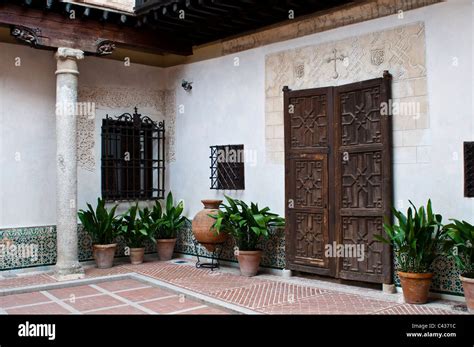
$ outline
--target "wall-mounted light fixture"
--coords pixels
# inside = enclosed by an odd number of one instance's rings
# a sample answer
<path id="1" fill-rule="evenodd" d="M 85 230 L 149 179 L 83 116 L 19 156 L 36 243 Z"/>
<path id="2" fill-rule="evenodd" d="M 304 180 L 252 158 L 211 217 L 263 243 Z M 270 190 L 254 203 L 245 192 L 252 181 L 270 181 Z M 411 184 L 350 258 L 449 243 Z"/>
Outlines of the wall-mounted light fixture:
<path id="1" fill-rule="evenodd" d="M 189 82 L 185 80 L 182 80 L 182 84 L 181 85 L 185 91 L 190 92 L 192 88 L 192 83 L 194 82 Z"/>

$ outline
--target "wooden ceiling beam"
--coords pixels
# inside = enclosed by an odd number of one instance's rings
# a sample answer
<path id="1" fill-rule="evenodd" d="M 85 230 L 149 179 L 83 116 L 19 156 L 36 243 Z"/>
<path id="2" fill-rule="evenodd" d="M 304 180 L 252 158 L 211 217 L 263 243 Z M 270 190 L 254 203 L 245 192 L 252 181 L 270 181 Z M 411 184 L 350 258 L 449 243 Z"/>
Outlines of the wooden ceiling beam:
<path id="1" fill-rule="evenodd" d="M 46 0 L 46 4 L 45 6 L 47 10 L 53 9 L 52 8 L 54 4 L 54 0 Z"/>
<path id="2" fill-rule="evenodd" d="M 192 55 L 192 42 L 161 33 L 121 26 L 110 22 L 105 17 L 102 23 L 96 20 L 82 19 L 70 19 L 56 12 L 45 12 L 39 9 L 27 8 L 9 3 L 0 5 L 0 25 L 4 26 L 17 27 L 14 36 L 18 39 L 22 40 L 37 48 L 54 49 L 62 46 L 80 49 L 89 54 L 107 54 L 111 52 L 100 47 L 105 42 L 109 42 L 119 47 L 128 48 L 149 52 L 164 53 L 171 53 L 181 55 Z"/>
<path id="3" fill-rule="evenodd" d="M 209 19 L 208 20 L 212 25 L 229 29 L 236 30 L 236 25 L 233 21 L 233 17 L 231 13 L 225 13 L 224 15 L 213 12 L 211 12 L 206 8 L 201 5 L 203 3 L 197 2 L 199 1 L 186 0 L 186 5 L 187 11 L 192 11 L 190 12 L 196 13 L 207 14 Z"/>
<path id="4" fill-rule="evenodd" d="M 183 29 L 187 30 L 192 28 L 195 23 L 193 22 L 178 20 L 174 18 L 165 16 L 158 12 L 154 12 L 156 13 L 152 16 L 152 22 L 160 24 L 160 23 L 165 24 L 178 29 Z"/>
<path id="5" fill-rule="evenodd" d="M 209 0 L 190 0 L 198 2 L 196 6 L 204 8 L 205 10 L 212 11 L 219 15 L 222 20 L 245 28 L 255 26 L 261 24 L 261 21 L 250 16 L 244 16 L 241 9 L 235 9 L 223 8 L 216 6 Z"/>
<path id="6" fill-rule="evenodd" d="M 157 30 L 168 33 L 171 35 L 175 35 L 175 36 L 179 35 L 181 37 L 185 37 L 188 39 L 193 39 L 193 42 L 209 42 L 209 41 L 214 39 L 215 35 L 216 34 L 212 34 L 193 31 L 176 31 L 176 30 L 163 25 L 163 24 L 158 23 L 154 23 L 149 25 L 155 30 Z"/>
<path id="7" fill-rule="evenodd" d="M 216 14 L 223 15 L 228 15 L 229 13 L 230 12 L 226 9 L 224 9 L 217 7 L 213 6 L 210 2 L 210 0 L 197 0 L 197 4 L 208 11 L 209 11 Z"/>
<path id="8" fill-rule="evenodd" d="M 275 22 L 275 18 L 274 14 L 270 14 L 271 8 L 269 7 L 262 11 L 262 4 L 258 3 L 255 6 L 248 3 L 239 2 L 238 6 L 231 2 L 216 0 L 209 0 L 210 6 L 226 10 L 228 13 L 227 19 L 239 28 L 233 32 L 234 36 L 238 32 L 243 32 L 267 25 Z"/>
<path id="9" fill-rule="evenodd" d="M 157 22 L 161 22 L 162 21 L 168 23 L 173 23 L 176 25 L 180 25 L 186 28 L 190 32 L 197 32 L 209 34 L 213 36 L 215 32 L 219 31 L 221 29 L 208 24 L 210 23 L 209 19 L 204 21 L 205 20 L 200 20 L 194 16 L 190 15 L 187 11 L 183 19 L 179 19 L 179 7 L 173 7 L 171 8 L 167 7 L 163 7 L 161 14 L 158 12 L 159 16 Z"/>

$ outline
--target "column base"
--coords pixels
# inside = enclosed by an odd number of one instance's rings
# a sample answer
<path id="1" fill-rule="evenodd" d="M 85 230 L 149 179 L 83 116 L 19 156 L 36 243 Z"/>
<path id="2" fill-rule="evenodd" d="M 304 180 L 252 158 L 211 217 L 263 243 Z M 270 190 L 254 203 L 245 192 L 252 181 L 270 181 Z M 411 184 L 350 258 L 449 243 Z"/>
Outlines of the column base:
<path id="1" fill-rule="evenodd" d="M 396 288 L 394 284 L 383 284 L 382 288 L 383 292 L 389 294 L 393 294 L 397 293 Z"/>
<path id="2" fill-rule="evenodd" d="M 286 269 L 282 269 L 282 273 L 281 274 L 283 278 L 287 279 L 291 277 L 292 277 L 292 270 Z"/>
<path id="3" fill-rule="evenodd" d="M 81 279 L 85 277 L 84 269 L 82 267 L 79 263 L 80 262 L 74 262 L 70 264 L 64 264 L 58 265 L 58 263 L 55 267 L 55 271 L 53 275 L 54 278 L 58 281 L 67 281 L 72 280 Z"/>

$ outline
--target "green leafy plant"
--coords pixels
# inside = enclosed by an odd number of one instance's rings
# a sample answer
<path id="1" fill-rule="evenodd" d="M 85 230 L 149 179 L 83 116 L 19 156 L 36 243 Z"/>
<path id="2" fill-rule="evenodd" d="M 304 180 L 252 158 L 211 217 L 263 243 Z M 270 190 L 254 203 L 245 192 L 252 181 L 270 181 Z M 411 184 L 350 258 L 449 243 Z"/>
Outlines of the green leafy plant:
<path id="1" fill-rule="evenodd" d="M 465 221 L 460 221 L 452 218 L 452 223 L 445 226 L 446 231 L 448 238 L 445 249 L 448 253 L 450 257 L 454 259 L 456 264 L 465 277 L 474 278 L 474 226 Z"/>
<path id="2" fill-rule="evenodd" d="M 428 200 L 427 207 L 421 206 L 418 210 L 410 200 L 411 207 L 408 208 L 406 215 L 396 209 L 392 209 L 394 217 L 398 220 L 398 224 L 392 224 L 387 220 L 383 227 L 389 239 L 387 239 L 379 235 L 373 236 L 378 240 L 392 245 L 398 265 L 400 271 L 404 272 L 419 273 L 428 273 L 433 262 L 440 254 L 441 243 L 444 239 L 445 235 L 444 229 L 442 225 L 442 215 L 432 213 L 432 207 L 431 200 Z"/>
<path id="3" fill-rule="evenodd" d="M 105 206 L 105 200 L 98 198 L 95 211 L 89 203 L 87 203 L 88 210 L 78 210 L 78 216 L 85 230 L 91 237 L 94 244 L 111 244 L 117 236 L 121 217 L 115 215 L 115 213 L 117 206 L 111 208 L 110 213 Z"/>
<path id="4" fill-rule="evenodd" d="M 188 219 L 182 215 L 184 208 L 184 202 L 182 201 L 175 205 L 172 193 L 170 191 L 167 196 L 165 207 L 165 211 L 163 211 L 161 204 L 157 201 L 150 214 L 150 228 L 155 235 L 157 239 L 169 239 L 176 238 L 178 232 L 183 226 Z"/>
<path id="5" fill-rule="evenodd" d="M 258 244 L 262 238 L 267 239 L 270 237 L 270 228 L 284 226 L 284 219 L 271 212 L 268 206 L 260 210 L 257 204 L 251 203 L 249 207 L 245 202 L 226 196 L 225 197 L 229 205 L 221 204 L 220 209 L 215 215 L 212 214 L 208 215 L 216 220 L 213 226 L 217 232 L 225 231 L 234 237 L 240 250 L 257 250 Z"/>
<path id="6" fill-rule="evenodd" d="M 131 248 L 140 248 L 144 246 L 145 241 L 150 240 L 155 241 L 152 228 L 150 227 L 152 223 L 150 216 L 151 212 L 148 208 L 140 209 L 137 202 L 135 205 L 130 207 L 128 211 L 123 215 L 122 223 L 120 233 L 124 238 L 127 245 Z"/>

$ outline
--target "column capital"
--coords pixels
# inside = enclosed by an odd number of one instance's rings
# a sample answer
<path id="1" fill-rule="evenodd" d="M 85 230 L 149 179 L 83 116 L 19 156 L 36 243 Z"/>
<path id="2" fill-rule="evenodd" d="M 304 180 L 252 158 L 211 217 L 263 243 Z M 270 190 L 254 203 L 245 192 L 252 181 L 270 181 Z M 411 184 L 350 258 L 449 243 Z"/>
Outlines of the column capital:
<path id="1" fill-rule="evenodd" d="M 65 47 L 59 47 L 55 55 L 56 59 L 59 60 L 63 60 L 70 59 L 79 60 L 84 59 L 84 53 L 82 50 Z"/>

